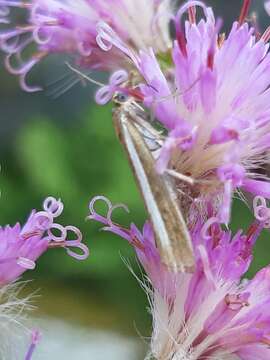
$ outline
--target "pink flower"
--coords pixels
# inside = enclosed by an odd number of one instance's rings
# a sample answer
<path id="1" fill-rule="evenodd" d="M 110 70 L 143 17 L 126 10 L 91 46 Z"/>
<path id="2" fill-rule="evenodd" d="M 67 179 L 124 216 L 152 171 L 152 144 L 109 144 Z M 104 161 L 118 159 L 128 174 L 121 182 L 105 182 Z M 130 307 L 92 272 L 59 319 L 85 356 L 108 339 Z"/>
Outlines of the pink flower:
<path id="1" fill-rule="evenodd" d="M 269 91 L 270 79 L 269 30 L 259 40 L 245 20 L 251 2 L 245 0 L 239 20 L 235 22 L 227 36 L 219 33 L 221 25 L 220 21 L 216 21 L 212 9 L 206 6 L 200 1 L 190 1 L 181 7 L 175 17 L 176 39 L 173 46 L 172 55 L 173 66 L 161 69 L 158 58 L 153 51 L 141 51 L 135 62 L 146 83 L 140 85 L 145 106 L 149 108 L 166 130 L 162 147 L 155 155 L 157 159 L 157 171 L 161 173 L 172 170 L 176 173 L 190 176 L 197 184 L 191 189 L 179 182 L 179 189 L 203 207 L 209 200 L 212 204 L 214 197 L 220 221 L 228 223 L 230 216 L 231 199 L 235 190 L 244 190 L 253 194 L 270 198 L 270 185 L 267 177 L 258 173 L 258 167 L 264 167 L 268 162 L 270 143 L 270 98 Z M 195 7 L 202 8 L 205 18 L 196 23 Z M 190 12 L 183 31 L 181 25 L 182 17 L 186 11 Z"/>
<path id="2" fill-rule="evenodd" d="M 205 222 L 200 218 L 190 226 L 196 260 L 196 266 L 194 272 L 171 272 L 165 265 L 161 263 L 160 256 L 155 244 L 154 235 L 150 224 L 146 223 L 141 233 L 133 223 L 128 229 L 114 223 L 111 218 L 114 209 L 123 205 L 113 205 L 103 197 L 96 197 L 90 204 L 90 218 L 106 225 L 103 229 L 117 234 L 129 241 L 133 246 L 140 262 L 145 270 L 150 286 L 146 283 L 141 283 L 149 296 L 153 319 L 153 331 L 151 341 L 151 354 L 155 359 L 174 360 L 178 359 L 201 360 L 205 359 L 232 360 L 242 359 L 247 360 L 264 360 L 270 358 L 269 338 L 270 334 L 270 267 L 263 268 L 250 280 L 241 280 L 251 264 L 253 247 L 263 227 L 270 227 L 270 212 L 263 198 L 256 198 L 254 202 L 254 208 L 256 219 L 245 234 L 240 230 L 234 235 L 222 229 L 217 218 L 211 218 Z M 108 207 L 108 216 L 102 216 L 95 212 L 94 205 L 97 200 L 104 200 Z"/>
<path id="3" fill-rule="evenodd" d="M 57 53 L 71 54 L 76 59 L 76 63 L 86 68 L 107 70 L 118 69 L 131 63 L 129 58 L 134 50 L 146 49 L 150 46 L 160 52 L 167 51 L 169 44 L 169 27 L 170 9 L 168 0 L 139 0 L 135 2 L 131 0 L 98 1 L 94 0 L 79 0 L 75 2 L 69 0 L 64 2 L 60 0 L 31 0 L 27 2 L 20 0 L 0 0 L 0 20 L 3 12 L 3 19 L 7 22 L 7 10 L 12 7 L 25 9 L 28 21 L 24 24 L 16 24 L 12 29 L 8 28 L 0 33 L 0 42 L 2 50 L 7 54 L 5 60 L 6 66 L 10 72 L 20 76 L 21 86 L 28 91 L 35 91 L 41 88 L 28 86 L 25 78 L 30 69 L 48 54 Z M 26 61 L 22 61 L 22 54 L 33 42 L 36 46 L 36 52 Z M 123 57 L 123 52 L 111 47 L 115 42 L 128 57 Z"/>
<path id="4" fill-rule="evenodd" d="M 37 212 L 33 209 L 27 221 L 23 227 L 18 223 L 12 227 L 8 225 L 0 228 L 0 284 L 3 285 L 11 282 L 15 280 L 28 269 L 33 270 L 36 266 L 35 262 L 47 249 L 54 247 L 61 247 L 65 248 L 68 254 L 76 259 L 83 260 L 87 258 L 89 254 L 89 250 L 85 245 L 81 243 L 82 237 L 81 232 L 75 227 L 70 225 L 65 227 L 54 222 L 54 219 L 62 213 L 63 209 L 63 205 L 61 201 L 57 200 L 52 197 L 48 197 L 43 204 L 44 210 Z M 68 240 L 68 233 L 72 233 L 76 236 L 74 240 Z M 78 254 L 71 249 L 76 248 L 80 250 L 82 254 Z"/>

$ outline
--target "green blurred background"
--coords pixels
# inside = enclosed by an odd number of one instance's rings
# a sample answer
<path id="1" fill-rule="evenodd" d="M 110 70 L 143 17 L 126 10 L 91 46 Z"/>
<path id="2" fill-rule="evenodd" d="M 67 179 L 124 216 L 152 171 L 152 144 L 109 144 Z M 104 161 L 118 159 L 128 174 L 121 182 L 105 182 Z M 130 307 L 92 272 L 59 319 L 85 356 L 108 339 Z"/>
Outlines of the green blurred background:
<path id="1" fill-rule="evenodd" d="M 45 91 L 33 94 L 24 93 L 19 87 L 17 79 L 11 76 L 2 68 L 0 75 L 0 95 L 1 115 L 0 140 L 1 185 L 0 216 L 2 224 L 24 221 L 32 208 L 40 208 L 44 198 L 49 195 L 61 198 L 66 206 L 60 222 L 64 224 L 72 224 L 80 228 L 92 254 L 87 261 L 79 262 L 67 256 L 63 250 L 50 250 L 39 260 L 36 272 L 28 272 L 25 278 L 34 280 L 27 287 L 28 292 L 38 287 L 40 296 L 36 301 L 38 308 L 36 315 L 56 317 L 90 328 L 111 330 L 127 335 L 138 337 L 138 332 L 143 336 L 150 336 L 151 319 L 147 311 L 147 302 L 144 294 L 137 282 L 122 260 L 121 256 L 128 260 L 137 273 L 140 273 L 132 250 L 125 241 L 113 235 L 99 231 L 101 225 L 84 220 L 88 213 L 88 204 L 91 198 L 100 194 L 107 197 L 113 202 L 122 202 L 128 205 L 131 214 L 116 211 L 116 220 L 127 225 L 131 220 L 141 227 L 146 217 L 144 208 L 122 149 L 116 138 L 112 124 L 110 106 L 98 107 L 93 103 L 94 89 L 90 86 L 84 87 L 80 84 L 56 99 L 49 93 L 60 92 L 62 86 L 67 86 L 64 81 L 72 81 L 74 77 L 63 63 L 64 59 L 54 56 L 39 65 L 31 75 L 31 81 L 44 85 Z M 223 18 L 226 25 L 238 16 L 241 0 L 208 1 L 214 6 L 217 14 Z M 270 245 L 268 233 L 263 235 L 257 246 L 255 259 L 250 274 L 270 261 L 269 249 Z M 235 202 L 233 221 L 233 228 L 246 227 L 251 218 L 248 208 Z M 252 1 L 259 18 L 259 23 L 263 29 L 268 21 L 262 6 L 262 0 Z M 56 81 L 63 76 L 66 76 L 64 80 Z"/>

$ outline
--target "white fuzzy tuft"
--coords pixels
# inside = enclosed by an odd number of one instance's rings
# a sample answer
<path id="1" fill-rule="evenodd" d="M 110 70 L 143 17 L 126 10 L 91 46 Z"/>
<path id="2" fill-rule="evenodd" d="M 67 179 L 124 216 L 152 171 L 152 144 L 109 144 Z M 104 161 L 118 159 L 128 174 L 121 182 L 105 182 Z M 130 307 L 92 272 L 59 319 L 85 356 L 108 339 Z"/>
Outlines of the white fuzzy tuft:
<path id="1" fill-rule="evenodd" d="M 18 282 L 3 286 L 0 289 L 0 360 L 23 360 L 25 353 L 25 344 L 29 339 L 29 331 L 25 324 L 28 312 L 33 309 L 33 305 L 31 305 L 31 300 L 32 296 L 23 297 L 21 294 L 26 282 Z"/>

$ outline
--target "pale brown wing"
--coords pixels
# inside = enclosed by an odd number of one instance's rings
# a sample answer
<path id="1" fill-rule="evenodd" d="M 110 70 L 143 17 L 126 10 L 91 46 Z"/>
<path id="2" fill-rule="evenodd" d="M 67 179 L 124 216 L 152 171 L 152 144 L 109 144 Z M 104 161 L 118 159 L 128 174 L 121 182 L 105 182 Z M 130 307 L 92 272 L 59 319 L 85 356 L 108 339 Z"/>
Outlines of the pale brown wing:
<path id="1" fill-rule="evenodd" d="M 114 110 L 114 120 L 116 131 L 121 142 L 123 144 L 141 192 L 148 213 L 154 230 L 156 242 L 161 256 L 162 262 L 174 271 L 182 271 L 193 270 L 195 262 L 189 232 L 177 202 L 177 196 L 174 185 L 171 178 L 167 175 L 159 175 L 155 169 L 155 160 L 144 139 L 140 127 L 136 118 L 134 119 L 135 113 L 131 112 L 128 104 L 124 104 Z"/>

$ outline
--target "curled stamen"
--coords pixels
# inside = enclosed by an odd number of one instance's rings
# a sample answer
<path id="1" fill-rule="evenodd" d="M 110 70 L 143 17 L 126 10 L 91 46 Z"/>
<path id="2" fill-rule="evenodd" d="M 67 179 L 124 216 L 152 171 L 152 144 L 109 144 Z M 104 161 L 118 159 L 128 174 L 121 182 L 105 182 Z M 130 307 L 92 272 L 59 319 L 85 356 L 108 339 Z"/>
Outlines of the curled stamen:
<path id="1" fill-rule="evenodd" d="M 20 64 L 19 64 L 16 66 L 15 67 L 12 63 L 13 53 L 9 53 L 5 58 L 5 65 L 9 72 L 14 75 L 20 75 L 25 74 L 38 62 L 37 59 L 35 59 L 33 58 L 24 63 Z"/>
<path id="2" fill-rule="evenodd" d="M 39 211 L 34 215 L 36 220 L 36 226 L 39 230 L 44 231 L 48 230 L 51 226 L 53 223 L 53 218 L 52 214 L 51 214 L 46 211 Z"/>
<path id="3" fill-rule="evenodd" d="M 89 203 L 90 215 L 86 218 L 91 219 L 100 222 L 106 225 L 106 226 L 101 229 L 104 231 L 108 231 L 116 234 L 131 242 L 131 239 L 130 230 L 125 228 L 120 225 L 113 222 L 111 218 L 112 216 L 112 212 L 117 208 L 123 208 L 126 212 L 130 212 L 126 205 L 122 204 L 118 204 L 112 205 L 112 203 L 105 197 L 101 196 L 97 196 L 91 200 L 90 205 Z M 96 212 L 94 208 L 95 202 L 101 200 L 105 202 L 108 208 L 106 219 L 105 217 L 98 214 Z"/>
<path id="4" fill-rule="evenodd" d="M 181 22 L 183 14 L 188 11 L 191 22 L 196 21 L 195 14 L 197 5 L 203 9 L 206 18 L 209 19 L 209 16 L 211 16 L 211 13 L 204 3 L 200 1 L 189 1 L 181 7 L 178 11 L 175 17 L 173 17 L 174 24 L 175 22 L 176 37 L 179 47 L 184 57 L 187 57 L 187 54 L 186 39 L 181 27 Z"/>
<path id="5" fill-rule="evenodd" d="M 64 207 L 64 206 L 61 200 L 59 199 L 57 200 L 53 197 L 47 197 L 44 202 L 43 205 L 44 210 L 55 218 L 61 215 L 63 211 Z"/>
<path id="6" fill-rule="evenodd" d="M 259 206 L 262 206 L 267 207 L 266 201 L 264 197 L 260 196 L 256 196 L 253 201 L 253 207 L 255 212 L 255 208 Z"/>
<path id="7" fill-rule="evenodd" d="M 68 235 L 68 232 L 72 232 L 76 235 L 76 239 L 70 240 L 67 241 L 72 241 L 81 242 L 82 240 L 82 234 L 80 230 L 77 227 L 70 225 L 66 226 L 65 228 L 67 232 Z"/>
<path id="8" fill-rule="evenodd" d="M 19 38 L 14 38 L 13 42 L 8 41 L 3 41 L 1 44 L 1 49 L 8 54 L 13 54 L 18 53 L 16 54 L 21 54 L 24 49 L 30 44 L 32 43 L 32 37 L 30 37 L 21 42 Z"/>
<path id="9" fill-rule="evenodd" d="M 196 6 L 202 7 L 205 13 L 205 14 L 207 18 L 207 14 L 206 7 L 201 1 L 189 1 L 181 7 L 178 11 L 175 17 L 172 19 L 175 23 L 176 37 L 179 47 L 184 57 L 187 57 L 186 39 L 181 27 L 181 20 L 183 15 L 187 10 L 190 18 L 190 16 L 192 12 L 191 21 L 192 24 L 194 19 L 195 22 L 197 20 L 193 18 L 193 14 L 194 16 L 196 12 Z"/>
<path id="10" fill-rule="evenodd" d="M 97 24 L 96 28 L 97 32 L 96 41 L 98 45 L 102 50 L 107 51 L 111 50 L 113 46 L 114 46 L 121 51 L 126 55 L 133 61 L 136 66 L 138 66 L 138 60 L 136 56 L 133 52 L 120 38 L 108 24 L 102 21 L 101 21 Z"/>
<path id="11" fill-rule="evenodd" d="M 22 51 L 24 47 L 22 42 L 20 42 L 20 38 L 19 36 L 15 36 L 10 38 L 6 38 L 2 35 L 0 33 L 0 38 L 1 50 L 7 53 L 7 54 L 11 54 L 17 52 Z M 31 41 L 32 43 L 32 40 Z"/>
<path id="12" fill-rule="evenodd" d="M 206 240 L 210 240 L 211 239 L 211 235 L 209 235 L 209 231 L 212 226 L 212 225 L 216 224 L 220 224 L 219 218 L 213 217 L 209 219 L 208 219 L 204 225 L 203 226 L 201 230 L 201 234 L 202 238 Z"/>
<path id="13" fill-rule="evenodd" d="M 112 216 L 113 211 L 118 208 L 122 208 L 123 209 L 128 213 L 129 213 L 129 211 L 128 207 L 124 204 L 120 203 L 121 204 L 116 204 L 110 207 L 109 212 L 108 210 L 107 217 L 108 225 L 112 227 L 114 226 L 114 224 L 111 218 Z"/>
<path id="14" fill-rule="evenodd" d="M 97 103 L 101 105 L 104 105 L 110 101 L 117 90 L 122 90 L 118 87 L 124 82 L 128 80 L 128 75 L 126 71 L 124 70 L 119 70 L 112 74 L 112 75 L 109 80 L 109 84 L 105 86 L 104 86 L 97 91 L 95 98 Z M 125 91 L 124 88 L 123 91 Z"/>
<path id="15" fill-rule="evenodd" d="M 120 85 L 124 82 L 128 80 L 128 73 L 124 70 L 121 69 L 113 73 L 110 78 L 110 84 L 116 86 Z"/>
<path id="16" fill-rule="evenodd" d="M 70 225 L 63 227 L 61 225 L 57 224 L 53 224 L 52 228 L 53 228 L 57 229 L 61 231 L 61 235 L 60 236 L 56 236 L 51 233 L 51 231 L 48 231 L 48 239 L 49 243 L 48 247 L 51 248 L 57 248 L 61 247 L 66 249 L 68 255 L 78 260 L 84 260 L 88 258 L 89 254 L 89 250 L 87 246 L 81 242 L 82 240 L 82 235 L 80 231 L 77 227 Z M 72 240 L 68 240 L 67 238 L 68 236 L 68 232 L 73 232 L 76 236 L 76 238 Z M 82 251 L 82 254 L 78 254 L 78 253 L 70 249 L 71 248 L 76 248 Z"/>
<path id="17" fill-rule="evenodd" d="M 23 90 L 30 93 L 35 92 L 41 91 L 42 89 L 42 87 L 29 85 L 27 83 L 26 77 L 27 73 L 23 73 L 25 74 L 20 75 L 19 80 L 20 86 L 22 89 Z"/>
<path id="18" fill-rule="evenodd" d="M 107 24 L 103 22 L 99 22 L 101 23 L 98 23 L 96 28 L 98 34 L 96 38 L 97 43 L 102 50 L 107 51 L 111 50 L 114 41 L 113 40 L 115 36 L 116 38 L 116 34 L 111 27 Z"/>
<path id="19" fill-rule="evenodd" d="M 52 38 L 52 34 L 50 34 L 46 36 L 44 36 L 44 31 L 42 34 L 42 30 L 45 30 L 42 27 L 38 27 L 33 30 L 33 37 L 36 42 L 40 45 L 44 45 L 48 43 Z"/>
<path id="20" fill-rule="evenodd" d="M 110 86 L 105 86 L 103 87 L 97 91 L 95 98 L 97 104 L 101 105 L 105 105 L 106 104 L 112 99 L 114 92 Z"/>
<path id="21" fill-rule="evenodd" d="M 106 206 L 107 204 L 108 212 L 112 205 L 112 204 L 110 200 L 104 196 L 97 196 L 93 198 L 89 204 L 90 215 L 87 218 L 87 219 L 91 219 L 102 223 L 106 225 L 107 225 L 108 221 L 107 222 L 107 217 L 102 216 L 97 213 L 94 207 L 95 207 L 96 202 L 101 201 L 105 202 Z"/>
<path id="22" fill-rule="evenodd" d="M 53 223 L 48 231 L 49 240 L 55 242 L 60 243 L 66 240 L 67 234 L 67 229 L 61 225 L 59 224 Z M 60 235 L 59 236 L 55 235 L 52 233 L 52 229 L 55 229 L 60 231 Z"/>
<path id="23" fill-rule="evenodd" d="M 196 12 L 196 6 L 197 6 L 201 7 L 204 11 L 206 18 L 207 16 L 207 9 L 204 3 L 200 1 L 189 1 L 181 7 L 178 11 L 176 15 L 173 19 L 175 23 L 176 33 L 181 50 L 186 54 L 186 44 L 185 40 L 184 35 L 181 29 L 181 20 L 184 13 L 190 9 L 193 9 L 192 12 L 194 13 L 194 8 Z"/>
<path id="24" fill-rule="evenodd" d="M 181 19 L 184 13 L 190 9 L 194 9 L 192 10 L 193 12 L 196 11 L 197 6 L 202 8 L 206 17 L 207 17 L 207 13 L 206 9 L 207 9 L 205 5 L 202 1 L 190 0 L 192 1 L 189 1 L 180 8 L 177 13 L 177 19 L 180 20 L 179 23 L 181 22 Z"/>
<path id="25" fill-rule="evenodd" d="M 72 241 L 66 241 L 65 243 L 65 247 L 68 255 L 78 260 L 83 260 L 87 259 L 89 255 L 89 251 L 88 247 L 84 244 L 76 240 Z M 83 254 L 79 254 L 69 249 L 69 247 L 76 248 L 82 250 Z"/>
<path id="26" fill-rule="evenodd" d="M 30 270 L 34 270 L 36 265 L 34 261 L 31 260 L 24 257 L 19 257 L 16 261 L 17 265 L 21 266 L 22 267 L 25 269 Z"/>
<path id="27" fill-rule="evenodd" d="M 21 56 L 21 49 L 18 41 L 16 41 L 11 45 L 6 45 L 8 54 L 5 58 L 5 65 L 7 69 L 11 74 L 20 76 L 20 84 L 23 89 L 28 92 L 34 92 L 42 90 L 42 88 L 35 86 L 29 86 L 26 82 L 26 77 L 30 70 L 43 58 L 48 54 L 44 51 L 35 54 L 27 61 L 23 63 Z M 18 51 L 16 54 L 14 50 L 18 46 Z M 23 45 L 23 46 L 28 43 L 27 39 Z M 15 65 L 11 63 L 14 58 Z"/>
<path id="28" fill-rule="evenodd" d="M 265 198 L 264 198 L 261 196 L 256 196 L 253 201 L 253 203 L 254 215 L 257 220 L 263 223 L 264 227 L 266 228 L 270 227 L 270 210 L 267 206 Z"/>

